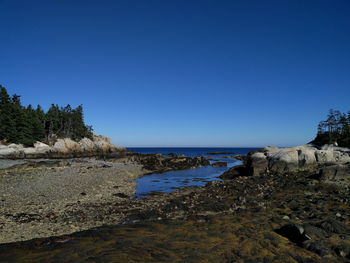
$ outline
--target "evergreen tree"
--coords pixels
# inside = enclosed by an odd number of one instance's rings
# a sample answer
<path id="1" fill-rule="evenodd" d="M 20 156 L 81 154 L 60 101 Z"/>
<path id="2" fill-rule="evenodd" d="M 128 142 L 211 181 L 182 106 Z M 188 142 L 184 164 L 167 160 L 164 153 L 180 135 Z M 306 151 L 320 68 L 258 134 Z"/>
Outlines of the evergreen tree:
<path id="1" fill-rule="evenodd" d="M 26 146 L 29 146 L 33 144 L 32 128 L 32 124 L 31 120 L 28 115 L 26 109 L 21 106 L 20 98 L 21 97 L 15 94 L 12 98 L 12 113 L 15 120 L 16 126 L 16 134 L 11 139 L 14 143 L 18 143 L 23 144 Z"/>
<path id="2" fill-rule="evenodd" d="M 83 107 L 84 106 L 80 105 L 75 109 L 73 111 L 73 134 L 72 138 L 76 140 L 78 140 L 84 137 L 86 137 L 90 138 L 92 135 L 92 129 L 90 126 L 86 126 L 84 122 L 83 111 Z"/>
<path id="3" fill-rule="evenodd" d="M 20 96 L 15 94 L 11 97 L 3 86 L 0 85 L 0 139 L 12 143 L 20 143 L 30 147 L 35 141 L 42 141 L 46 140 L 48 143 L 53 137 L 64 138 L 70 138 L 76 140 L 78 140 L 84 137 L 92 138 L 92 127 L 85 125 L 83 115 L 83 107 L 81 105 L 74 109 L 69 105 L 61 108 L 53 103 L 46 113 L 39 104 L 35 110 L 30 104 L 26 107 L 22 106 L 21 103 Z"/>
<path id="4" fill-rule="evenodd" d="M 313 143 L 322 145 L 325 144 L 331 144 L 336 143 L 340 146 L 345 147 L 350 147 L 350 111 L 346 114 L 340 112 L 336 110 L 330 110 L 326 120 L 319 123 L 318 128 L 318 132 L 316 137 Z"/>
<path id="5" fill-rule="evenodd" d="M 41 115 L 41 112 L 37 110 L 34 110 L 31 105 L 29 105 L 26 110 L 27 112 L 28 120 L 30 120 L 31 126 L 31 133 L 33 141 L 34 142 L 39 141 L 43 141 L 45 138 L 45 133 L 44 124 L 44 120 L 43 122 L 44 115 Z"/>

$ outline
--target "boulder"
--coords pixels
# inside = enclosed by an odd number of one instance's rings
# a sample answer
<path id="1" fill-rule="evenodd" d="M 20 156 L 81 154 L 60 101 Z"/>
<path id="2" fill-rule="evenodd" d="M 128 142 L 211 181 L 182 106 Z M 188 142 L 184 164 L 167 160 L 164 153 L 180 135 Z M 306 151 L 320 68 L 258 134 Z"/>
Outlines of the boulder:
<path id="1" fill-rule="evenodd" d="M 315 148 L 306 146 L 301 146 L 297 148 L 298 156 L 298 163 L 300 168 L 305 167 L 316 166 L 317 162 L 315 154 Z"/>
<path id="2" fill-rule="evenodd" d="M 64 154 L 74 153 L 81 152 L 81 150 L 80 145 L 76 142 L 68 138 L 64 138 L 66 139 L 58 139 L 52 148 L 53 152 L 56 152 Z"/>
<path id="3" fill-rule="evenodd" d="M 350 163 L 350 155 L 348 153 L 340 151 L 334 151 L 333 155 L 335 160 L 335 162 L 340 163 Z"/>
<path id="4" fill-rule="evenodd" d="M 303 226 L 291 223 L 288 223 L 280 228 L 275 230 L 276 233 L 287 238 L 292 242 L 296 243 L 296 244 L 300 245 L 305 241 L 310 239 L 305 233 Z"/>
<path id="5" fill-rule="evenodd" d="M 14 143 L 10 144 L 7 146 L 7 148 L 11 148 L 20 150 L 24 148 L 22 144 L 12 144 Z"/>
<path id="6" fill-rule="evenodd" d="M 94 151 L 94 143 L 91 139 L 87 138 L 84 138 L 79 141 L 79 145 L 82 151 L 86 152 L 90 152 Z"/>
<path id="7" fill-rule="evenodd" d="M 266 173 L 268 171 L 268 167 L 269 163 L 267 158 L 265 154 L 262 152 L 255 152 L 247 158 L 247 167 L 249 171 L 249 174 L 256 176 Z"/>
<path id="8" fill-rule="evenodd" d="M 63 139 L 58 139 L 53 146 L 52 149 L 55 152 L 64 153 L 68 153 L 68 151 L 66 147 L 65 143 Z"/>
<path id="9" fill-rule="evenodd" d="M 329 233 L 338 234 L 349 234 L 350 232 L 350 227 L 343 223 L 338 220 L 331 218 L 327 218 L 322 221 L 317 223 L 316 222 L 316 226 L 320 228 Z"/>
<path id="10" fill-rule="evenodd" d="M 320 178 L 331 181 L 332 182 L 350 182 L 350 164 L 334 164 L 336 165 L 331 165 L 323 167 L 320 171 Z"/>
<path id="11" fill-rule="evenodd" d="M 300 172 L 304 171 L 317 174 L 323 168 L 330 165 L 350 164 L 350 150 L 343 148 L 331 146 L 328 146 L 323 149 L 318 149 L 312 145 L 308 144 L 306 145 L 290 148 L 279 148 L 270 146 L 260 150 L 249 153 L 245 162 L 246 167 L 247 165 L 247 170 L 250 175 L 262 175 L 268 173 L 280 174 Z M 323 173 L 325 177 L 330 178 L 330 174 L 333 174 L 337 172 L 342 176 L 347 172 L 347 168 L 342 166 L 336 166 L 332 167 L 326 168 Z"/>
<path id="12" fill-rule="evenodd" d="M 38 142 L 34 143 L 34 148 L 39 149 L 45 149 L 49 150 L 50 148 L 50 146 L 44 143 L 37 141 Z"/>
<path id="13" fill-rule="evenodd" d="M 244 165 L 239 165 L 231 168 L 218 177 L 224 180 L 231 180 L 237 177 L 249 175 L 247 173 L 246 166 Z"/>
<path id="14" fill-rule="evenodd" d="M 335 163 L 336 161 L 334 155 L 334 151 L 332 150 L 318 150 L 314 153 L 316 154 L 316 159 L 319 165 L 320 164 Z"/>
<path id="15" fill-rule="evenodd" d="M 125 148 L 117 147 L 111 143 L 110 139 L 104 136 L 93 135 L 93 140 L 88 138 L 84 138 L 78 142 L 76 142 L 68 138 L 56 139 L 51 141 L 55 143 L 51 146 L 41 142 L 36 142 L 33 147 L 28 147 L 24 148 L 23 145 L 14 144 L 6 145 L 1 145 L 0 150 L 0 158 L 3 159 L 10 158 L 14 159 L 27 158 L 56 158 L 79 157 L 99 155 L 108 153 L 126 151 Z"/>
<path id="16" fill-rule="evenodd" d="M 110 138 L 104 136 L 100 136 L 94 135 L 93 137 L 94 149 L 101 152 L 106 153 L 111 152 L 117 149 L 111 142 Z"/>
<path id="17" fill-rule="evenodd" d="M 298 170 L 299 166 L 299 161 L 298 152 L 297 150 L 293 148 L 288 148 L 290 149 L 280 149 L 282 150 L 276 152 L 271 158 L 269 162 L 269 168 L 272 172 L 279 173 L 283 173 L 287 171 L 294 171 Z"/>
<path id="18" fill-rule="evenodd" d="M 303 243 L 303 247 L 306 249 L 319 255 L 322 257 L 329 255 L 333 253 L 329 245 L 322 241 L 316 240 L 308 240 Z"/>
<path id="19" fill-rule="evenodd" d="M 171 170 L 180 170 L 192 168 L 197 167 L 210 165 L 209 161 L 203 157 L 166 157 L 161 154 L 149 154 L 147 155 L 138 155 L 132 156 L 134 162 L 141 164 L 146 170 L 157 172 L 163 172 Z"/>
<path id="20" fill-rule="evenodd" d="M 45 154 L 51 151 L 51 147 L 48 145 L 41 142 L 36 142 L 34 145 L 34 155 L 35 153 L 40 154 Z M 26 149 L 32 149 L 30 148 L 26 148 L 24 149 L 26 154 Z M 28 153 L 28 150 L 27 151 Z"/>
<path id="21" fill-rule="evenodd" d="M 8 147 L 6 148 L 0 149 L 0 158 L 18 158 L 22 158 L 24 154 L 22 150 L 17 149 L 13 147 Z"/>

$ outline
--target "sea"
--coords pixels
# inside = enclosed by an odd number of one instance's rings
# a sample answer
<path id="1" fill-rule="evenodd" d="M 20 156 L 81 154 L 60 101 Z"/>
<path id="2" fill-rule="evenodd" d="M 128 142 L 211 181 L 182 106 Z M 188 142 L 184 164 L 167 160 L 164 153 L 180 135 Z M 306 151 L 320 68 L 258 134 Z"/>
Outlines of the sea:
<path id="1" fill-rule="evenodd" d="M 163 173 L 154 173 L 137 179 L 137 184 L 135 198 L 142 198 L 150 194 L 153 194 L 159 192 L 171 192 L 183 187 L 194 186 L 205 186 L 208 182 L 216 180 L 220 181 L 219 176 L 224 172 L 233 166 L 240 165 L 242 161 L 227 157 L 234 155 L 241 154 L 245 155 L 251 151 L 257 150 L 259 148 L 178 148 L 170 148 L 161 147 L 157 148 L 127 148 L 131 151 L 144 154 L 149 154 L 160 153 L 166 156 L 170 154 L 182 154 L 189 157 L 196 157 L 203 156 L 209 159 L 211 164 L 218 161 L 227 162 L 227 167 L 217 167 L 207 166 L 177 171 L 171 171 Z M 219 152 L 225 154 L 218 154 L 212 155 L 208 153 Z"/>

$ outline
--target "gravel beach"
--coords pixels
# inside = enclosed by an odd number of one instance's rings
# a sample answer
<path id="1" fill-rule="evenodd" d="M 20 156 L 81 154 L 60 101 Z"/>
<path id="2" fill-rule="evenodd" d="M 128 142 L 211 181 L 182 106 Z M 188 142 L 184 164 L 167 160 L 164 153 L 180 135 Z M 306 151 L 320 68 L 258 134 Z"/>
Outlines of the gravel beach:
<path id="1" fill-rule="evenodd" d="M 99 226 L 105 223 L 106 216 L 98 213 L 98 207 L 107 204 L 116 204 L 130 198 L 134 195 L 136 186 L 135 179 L 142 176 L 145 172 L 140 165 L 128 163 L 129 164 L 103 161 L 92 158 L 83 158 L 79 159 L 55 160 L 43 160 L 27 161 L 23 160 L 11 161 L 1 160 L 0 181 L 0 243 L 7 243 L 41 237 L 66 234 Z M 113 215 L 114 219 L 118 220 L 118 213 Z"/>

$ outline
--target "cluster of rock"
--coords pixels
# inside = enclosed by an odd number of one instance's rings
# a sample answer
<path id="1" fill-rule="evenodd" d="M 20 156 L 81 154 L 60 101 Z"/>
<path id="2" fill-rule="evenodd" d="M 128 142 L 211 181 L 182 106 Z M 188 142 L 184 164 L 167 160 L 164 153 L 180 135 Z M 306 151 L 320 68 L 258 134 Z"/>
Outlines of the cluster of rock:
<path id="1" fill-rule="evenodd" d="M 111 158 L 116 162 L 132 163 L 136 163 L 142 165 L 144 169 L 148 170 L 150 174 L 151 173 L 160 173 L 173 170 L 182 170 L 186 169 L 193 168 L 210 165 L 210 162 L 206 158 L 202 157 L 188 157 L 181 155 L 172 154 L 168 156 L 165 156 L 161 154 L 140 154 L 132 152 L 126 152 L 123 154 L 111 154 L 106 157 Z"/>
<path id="2" fill-rule="evenodd" d="M 335 254 L 341 258 L 350 258 L 350 247 L 346 245 L 342 244 L 338 241 L 341 244 L 336 245 L 331 241 L 336 239 L 341 240 L 343 239 L 340 237 L 348 237 L 350 233 L 350 228 L 345 224 L 338 219 L 328 217 L 322 220 L 304 224 L 287 223 L 278 229 L 277 228 L 275 232 L 287 238 L 292 242 L 298 245 L 323 257 L 329 255 Z M 332 239 L 328 238 L 332 236 Z"/>
<path id="3" fill-rule="evenodd" d="M 119 151 L 124 151 L 125 149 L 121 147 L 118 147 L 113 144 L 112 143 L 110 138 L 103 136 L 93 135 L 93 139 L 84 138 L 77 142 L 67 138 L 62 139 L 58 139 L 51 145 L 46 144 L 41 142 L 36 142 L 33 147 L 23 147 L 23 145 L 15 144 L 4 145 L 0 145 L 0 159 L 19 159 L 26 158 L 30 159 L 35 158 L 58 158 L 79 157 L 83 157 L 108 154 L 109 153 Z"/>
<path id="4" fill-rule="evenodd" d="M 317 174 L 326 179 L 330 179 L 349 180 L 350 170 L 350 150 L 346 148 L 343 148 L 330 145 L 326 145 L 321 147 L 317 147 L 313 145 L 308 144 L 306 145 L 290 148 L 267 147 L 263 149 L 249 153 L 245 161 L 243 166 L 235 167 L 222 176 L 229 179 L 241 174 L 256 176 L 258 175 L 273 174 L 282 174 L 300 172 L 307 172 Z"/>

